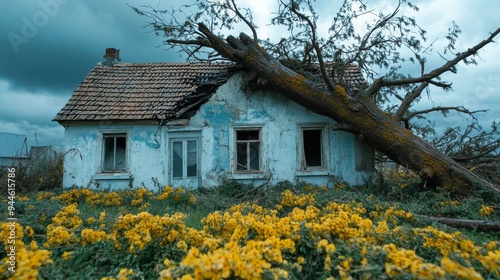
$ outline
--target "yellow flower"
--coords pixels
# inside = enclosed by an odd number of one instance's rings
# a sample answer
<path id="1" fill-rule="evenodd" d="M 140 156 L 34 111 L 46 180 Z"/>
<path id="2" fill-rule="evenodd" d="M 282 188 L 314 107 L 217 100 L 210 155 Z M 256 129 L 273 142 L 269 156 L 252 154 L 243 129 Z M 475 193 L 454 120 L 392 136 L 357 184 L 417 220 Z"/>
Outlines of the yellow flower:
<path id="1" fill-rule="evenodd" d="M 104 211 L 102 211 L 99 216 L 99 227 L 105 227 L 106 212 Z"/>
<path id="2" fill-rule="evenodd" d="M 65 227 L 61 226 L 58 226 L 54 227 L 53 225 L 49 225 L 47 229 L 47 242 L 43 245 L 47 248 L 55 247 L 63 245 L 70 245 L 74 244 L 78 242 L 78 238 L 74 235 L 74 233 L 68 231 Z"/>
<path id="3" fill-rule="evenodd" d="M 482 206 L 479 212 L 481 214 L 479 215 L 486 216 L 490 216 L 494 211 L 494 209 L 493 208 L 488 206 L 482 205 Z"/>
<path id="4" fill-rule="evenodd" d="M 158 196 L 158 200 L 162 200 L 167 199 L 170 195 L 171 194 L 174 192 L 173 188 L 171 186 L 167 185 L 164 189 L 162 193 Z"/>
<path id="5" fill-rule="evenodd" d="M 75 229 L 79 227 L 83 224 L 83 222 L 78 216 L 79 212 L 81 212 L 77 209 L 77 205 L 78 204 L 74 203 L 70 205 L 65 207 L 62 210 L 56 214 L 52 220 L 52 225 L 57 226 L 62 226 L 68 229 Z"/>
<path id="6" fill-rule="evenodd" d="M 50 258 L 50 252 L 46 250 L 38 250 L 36 244 L 33 240 L 28 249 L 20 244 L 17 244 L 15 272 L 13 274 L 9 274 L 10 278 L 9 279 L 23 280 L 34 279 L 39 279 L 39 275 L 38 269 L 41 265 L 51 263 L 52 261 Z M 8 262 L 8 257 L 3 260 L 4 264 Z M 2 279 L 6 276 L 4 273 Z M 0 267 L 4 267 L 0 263 Z"/>
<path id="7" fill-rule="evenodd" d="M 467 279 L 478 280 L 483 279 L 483 277 L 471 267 L 467 267 L 462 265 L 457 262 L 450 259 L 446 257 L 441 260 L 441 266 L 444 270 L 449 276 L 454 276 L 458 279 Z"/>
<path id="8" fill-rule="evenodd" d="M 88 225 L 92 225 L 96 220 L 96 218 L 92 217 L 91 217 L 87 219 L 87 223 Z"/>
<path id="9" fill-rule="evenodd" d="M 389 229 L 387 225 L 386 221 L 381 221 L 377 223 L 377 228 L 376 226 L 375 232 L 379 234 L 385 234 L 389 232 Z"/>
<path id="10" fill-rule="evenodd" d="M 117 275 L 117 280 L 126 280 L 129 278 L 127 277 L 134 274 L 134 273 L 133 269 L 122 268 Z"/>
<path id="11" fill-rule="evenodd" d="M 188 246 L 184 240 L 180 240 L 177 244 L 176 247 L 184 251 L 186 251 L 188 247 Z"/>
<path id="12" fill-rule="evenodd" d="M 46 192 L 39 192 L 36 197 L 37 201 L 38 201 L 45 199 L 49 199 L 53 197 L 53 194 Z"/>
<path id="13" fill-rule="evenodd" d="M 486 256 L 484 256 L 480 257 L 480 261 L 485 268 L 489 271 L 493 273 L 494 273 L 497 278 L 500 278 L 500 250 L 495 250 L 497 251 L 489 251 Z"/>
<path id="14" fill-rule="evenodd" d="M 196 197 L 192 194 L 190 194 L 190 197 L 188 203 L 190 204 L 194 204 L 196 200 Z"/>
<path id="15" fill-rule="evenodd" d="M 118 206 L 122 204 L 123 198 L 116 192 L 111 192 L 105 195 L 104 196 L 102 200 L 106 206 Z"/>
<path id="16" fill-rule="evenodd" d="M 73 256 L 73 252 L 71 251 L 67 251 L 63 253 L 61 257 L 63 260 L 67 260 L 72 258 Z"/>
<path id="17" fill-rule="evenodd" d="M 34 231 L 32 227 L 28 226 L 27 227 L 26 225 L 25 230 L 26 235 L 31 236 L 29 237 L 34 237 Z"/>
<path id="18" fill-rule="evenodd" d="M 98 242 L 102 241 L 107 240 L 107 235 L 105 231 L 99 230 L 88 229 L 84 229 L 81 233 L 81 242 L 83 245 L 87 245 Z"/>
<path id="19" fill-rule="evenodd" d="M 307 195 L 297 195 L 293 194 L 290 190 L 287 190 L 282 193 L 282 199 L 280 203 L 283 206 L 288 207 L 292 207 L 310 205 L 314 203 L 315 201 L 314 195 L 311 194 Z"/>

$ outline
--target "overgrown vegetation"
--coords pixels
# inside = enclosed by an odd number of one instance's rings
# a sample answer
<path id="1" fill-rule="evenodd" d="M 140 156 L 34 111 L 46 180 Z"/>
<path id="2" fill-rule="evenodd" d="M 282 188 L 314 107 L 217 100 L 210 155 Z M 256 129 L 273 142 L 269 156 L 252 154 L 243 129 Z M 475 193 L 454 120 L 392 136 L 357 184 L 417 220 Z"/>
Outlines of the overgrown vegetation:
<path id="1" fill-rule="evenodd" d="M 299 183 L 283 182 L 277 185 L 256 188 L 229 181 L 216 189 L 200 188 L 195 190 L 177 189 L 166 186 L 155 194 L 145 188 L 120 191 L 101 191 L 85 189 L 72 189 L 37 192 L 17 198 L 16 209 L 16 274 L 6 271 L 9 266 L 6 256 L 10 249 L 6 241 L 10 231 L 8 223 L 2 223 L 1 233 L 4 244 L 0 249 L 0 257 L 4 260 L 0 268 L 1 278 L 22 279 L 78 279 L 220 279 L 325 279 L 331 276 L 344 279 L 424 278 L 489 279 L 500 277 L 500 243 L 496 234 L 477 230 L 457 230 L 430 220 L 427 216 L 500 221 L 499 199 L 487 190 L 476 190 L 474 197 L 455 197 L 442 190 L 427 190 L 411 172 L 387 170 L 376 184 L 354 187 L 339 182 L 330 188 Z M 1 211 L 0 218 L 6 222 L 6 211 Z"/>
<path id="2" fill-rule="evenodd" d="M 39 191 L 44 191 L 57 189 L 62 187 L 63 173 L 64 166 L 63 165 L 63 154 L 59 153 L 54 153 L 53 156 L 39 156 L 20 161 L 13 162 L 12 167 L 15 168 L 16 184 L 16 195 L 32 193 Z M 0 192 L 5 196 L 7 192 L 7 188 L 2 188 Z"/>

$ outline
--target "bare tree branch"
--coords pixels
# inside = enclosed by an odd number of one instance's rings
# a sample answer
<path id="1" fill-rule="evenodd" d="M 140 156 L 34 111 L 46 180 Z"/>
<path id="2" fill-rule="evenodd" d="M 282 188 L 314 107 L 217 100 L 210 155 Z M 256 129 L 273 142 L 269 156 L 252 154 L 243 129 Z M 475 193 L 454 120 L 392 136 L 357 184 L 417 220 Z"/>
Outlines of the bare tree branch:
<path id="1" fill-rule="evenodd" d="M 486 112 L 489 110 L 483 110 L 471 111 L 467 109 L 462 106 L 449 107 L 445 107 L 437 106 L 439 107 L 434 107 L 429 109 L 416 111 L 412 112 L 401 118 L 401 120 L 406 121 L 404 120 L 409 120 L 414 117 L 418 115 L 426 114 L 431 112 L 440 111 L 444 112 L 449 111 L 451 110 L 470 115 L 481 112 Z"/>
<path id="2" fill-rule="evenodd" d="M 316 28 L 314 24 L 309 17 L 298 11 L 298 5 L 292 0 L 291 3 L 291 11 L 296 15 L 302 20 L 306 22 L 310 29 L 311 39 L 311 43 L 315 51 L 317 56 L 320 69 L 323 79 L 331 92 L 335 92 L 335 86 L 332 82 L 326 70 L 325 64 L 323 58 L 322 52 L 318 43 Z"/>
<path id="3" fill-rule="evenodd" d="M 395 121 L 400 121 L 404 118 L 403 117 L 408 110 L 415 99 L 419 97 L 424 89 L 428 86 L 428 82 L 424 82 L 412 90 L 413 91 L 407 93 L 404 98 L 402 102 L 394 116 Z"/>
<path id="4" fill-rule="evenodd" d="M 258 42 L 258 38 L 256 30 L 254 26 L 246 17 L 241 14 L 234 0 L 231 0 L 232 6 L 233 4 L 234 11 L 238 16 L 238 17 L 244 21 L 246 25 L 250 28 L 253 35 L 253 38 L 255 42 Z"/>
<path id="5" fill-rule="evenodd" d="M 388 80 L 381 78 L 377 79 L 373 84 L 362 93 L 363 96 L 370 96 L 381 88 L 385 86 L 395 86 L 411 84 L 429 82 L 433 79 L 439 76 L 445 72 L 451 69 L 460 62 L 466 60 L 468 57 L 476 55 L 479 50 L 489 43 L 491 43 L 496 36 L 500 33 L 500 28 L 498 28 L 486 39 L 464 52 L 457 55 L 454 59 L 449 61 L 440 67 L 435 69 L 430 72 L 419 77 L 394 80 Z"/>
<path id="6" fill-rule="evenodd" d="M 371 45 L 367 45 L 372 36 L 377 30 L 382 28 L 392 19 L 398 14 L 401 3 L 401 1 L 400 0 L 397 6 L 391 14 L 379 20 L 368 32 L 363 38 L 356 53 L 350 60 L 346 62 L 346 64 L 350 64 L 356 61 L 358 61 L 360 56 L 362 52 L 373 48 L 374 44 L 378 44 L 382 42 L 373 39 Z"/>

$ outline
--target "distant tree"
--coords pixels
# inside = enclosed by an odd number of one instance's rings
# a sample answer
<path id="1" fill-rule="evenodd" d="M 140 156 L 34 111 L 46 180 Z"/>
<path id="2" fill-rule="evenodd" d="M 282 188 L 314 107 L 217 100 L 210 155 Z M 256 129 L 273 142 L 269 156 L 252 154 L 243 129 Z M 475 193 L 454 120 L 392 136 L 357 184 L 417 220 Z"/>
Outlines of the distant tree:
<path id="1" fill-rule="evenodd" d="M 493 41 L 500 31 L 496 29 L 484 40 L 466 50 L 459 52 L 454 49 L 460 30 L 454 23 L 446 36 L 447 44 L 442 55 L 448 57 L 441 66 L 430 71 L 426 67 L 426 56 L 429 52 L 429 45 L 425 45 L 426 33 L 413 18 L 400 14 L 402 7 L 418 10 L 416 6 L 404 0 L 399 0 L 395 9 L 388 13 L 376 12 L 361 0 L 345 0 L 337 12 L 333 14 L 328 30 L 319 30 L 319 17 L 312 0 L 280 0 L 278 8 L 271 16 L 270 22 L 273 26 L 286 28 L 287 32 L 275 41 L 260 39 L 250 10 L 238 6 L 234 0 L 197 0 L 195 4 L 164 10 L 150 6 L 132 7 L 138 14 L 148 17 L 156 34 L 166 38 L 165 43 L 173 47 L 178 47 L 187 54 L 189 60 L 210 60 L 227 59 L 237 63 L 249 72 L 245 80 L 248 87 L 262 87 L 271 89 L 321 115 L 328 116 L 338 123 L 334 129 L 351 132 L 364 142 L 399 164 L 417 172 L 427 185 L 438 185 L 451 190 L 467 193 L 478 183 L 500 193 L 499 187 L 459 164 L 462 156 L 475 157 L 459 147 L 450 148 L 450 157 L 439 150 L 446 151 L 445 142 L 456 135 L 466 136 L 472 133 L 458 133 L 457 129 L 451 129 L 441 140 L 437 139 L 432 145 L 410 130 L 412 118 L 434 111 L 456 111 L 472 115 L 477 114 L 461 106 L 429 108 L 425 111 L 415 111 L 411 107 L 422 98 L 422 93 L 432 87 L 450 90 L 451 84 L 441 80 L 440 76 L 447 71 L 456 72 L 457 63 L 476 64 L 475 58 L 479 50 Z M 364 88 L 352 88 L 344 77 L 345 69 L 354 64 L 361 70 L 369 82 Z M 421 71 L 418 75 L 403 74 L 401 70 L 405 63 L 418 63 Z M 250 35 L 242 33 L 237 37 L 225 35 L 236 26 L 248 28 Z M 366 16 L 365 32 L 357 33 L 355 21 Z M 392 106 L 394 99 L 398 102 L 397 106 Z"/>

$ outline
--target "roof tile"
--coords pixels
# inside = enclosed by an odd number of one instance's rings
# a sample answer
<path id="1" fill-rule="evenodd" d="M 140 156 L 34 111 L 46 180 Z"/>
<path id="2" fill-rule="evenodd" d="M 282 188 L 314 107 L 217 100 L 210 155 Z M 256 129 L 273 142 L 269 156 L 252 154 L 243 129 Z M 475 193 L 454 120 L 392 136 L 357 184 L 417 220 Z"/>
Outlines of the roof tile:
<path id="1" fill-rule="evenodd" d="M 187 63 L 119 63 L 109 66 L 105 66 L 101 64 L 96 65 L 83 80 L 70 99 L 55 117 L 54 121 L 100 120 L 120 120 L 153 119 L 160 117 L 175 118 L 174 113 L 191 102 L 198 86 L 198 77 L 208 80 L 227 79 L 227 73 L 234 64 L 230 63 Z"/>

